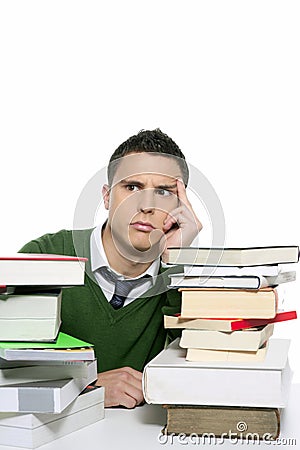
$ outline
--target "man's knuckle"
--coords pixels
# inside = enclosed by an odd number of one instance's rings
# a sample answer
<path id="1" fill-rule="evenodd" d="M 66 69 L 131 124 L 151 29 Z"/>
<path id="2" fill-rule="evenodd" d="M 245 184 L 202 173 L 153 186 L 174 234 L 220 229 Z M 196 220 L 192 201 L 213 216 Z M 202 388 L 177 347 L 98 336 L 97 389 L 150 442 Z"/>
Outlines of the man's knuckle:
<path id="1" fill-rule="evenodd" d="M 119 392 L 119 389 L 117 385 L 115 385 L 115 386 L 109 389 L 109 394 L 111 398 L 115 399 L 117 396 Z"/>
<path id="2" fill-rule="evenodd" d="M 124 382 L 122 380 L 118 380 L 114 385 L 114 387 L 112 388 L 115 393 L 121 392 L 122 391 L 124 386 Z"/>
<path id="3" fill-rule="evenodd" d="M 128 382 L 128 380 L 130 377 L 128 373 L 124 372 L 123 371 L 120 375 L 120 379 L 124 382 Z"/>

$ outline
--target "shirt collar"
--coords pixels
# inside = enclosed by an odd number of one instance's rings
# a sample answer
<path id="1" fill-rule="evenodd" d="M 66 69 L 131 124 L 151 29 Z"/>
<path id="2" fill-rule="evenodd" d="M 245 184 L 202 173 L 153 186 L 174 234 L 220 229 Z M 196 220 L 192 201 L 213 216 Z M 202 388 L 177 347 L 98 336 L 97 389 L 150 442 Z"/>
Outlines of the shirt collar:
<path id="1" fill-rule="evenodd" d="M 102 229 L 105 223 L 96 227 L 91 234 L 90 243 L 90 256 L 91 268 L 93 272 L 104 266 L 107 267 L 119 277 L 123 279 L 123 275 L 116 272 L 111 268 L 107 259 L 104 248 L 102 238 Z M 160 258 L 156 258 L 153 262 L 144 273 L 134 278 L 139 278 L 149 275 L 153 279 L 158 275 L 160 266 Z"/>

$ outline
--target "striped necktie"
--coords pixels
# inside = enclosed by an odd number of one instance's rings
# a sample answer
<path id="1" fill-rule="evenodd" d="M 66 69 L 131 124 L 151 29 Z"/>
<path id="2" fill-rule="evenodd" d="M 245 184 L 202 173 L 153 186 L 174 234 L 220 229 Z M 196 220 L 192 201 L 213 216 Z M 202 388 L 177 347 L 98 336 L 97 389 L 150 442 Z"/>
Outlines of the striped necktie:
<path id="1" fill-rule="evenodd" d="M 136 287 L 141 285 L 145 283 L 146 279 L 150 277 L 150 275 L 146 275 L 143 277 L 136 279 L 131 279 L 119 280 L 116 275 L 109 271 L 106 267 L 102 267 L 101 272 L 102 276 L 111 282 L 115 284 L 114 293 L 109 303 L 115 309 L 119 309 L 123 307 L 125 301 L 129 295 L 130 291 Z"/>
<path id="2" fill-rule="evenodd" d="M 136 280 L 116 280 L 115 287 L 115 291 L 111 300 L 110 301 L 111 306 L 115 309 L 119 309 L 123 307 L 124 303 L 130 292 L 137 285 Z"/>

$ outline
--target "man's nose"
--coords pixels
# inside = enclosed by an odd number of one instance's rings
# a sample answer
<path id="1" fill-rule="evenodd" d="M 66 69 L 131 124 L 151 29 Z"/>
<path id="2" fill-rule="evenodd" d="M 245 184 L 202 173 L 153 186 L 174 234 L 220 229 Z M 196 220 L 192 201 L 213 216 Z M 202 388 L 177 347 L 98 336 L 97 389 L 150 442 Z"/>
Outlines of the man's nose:
<path id="1" fill-rule="evenodd" d="M 146 213 L 152 213 L 156 206 L 155 203 L 155 199 L 154 190 L 152 189 L 146 189 L 144 190 L 139 192 L 138 195 L 139 196 L 138 201 L 138 210 L 143 212 Z"/>

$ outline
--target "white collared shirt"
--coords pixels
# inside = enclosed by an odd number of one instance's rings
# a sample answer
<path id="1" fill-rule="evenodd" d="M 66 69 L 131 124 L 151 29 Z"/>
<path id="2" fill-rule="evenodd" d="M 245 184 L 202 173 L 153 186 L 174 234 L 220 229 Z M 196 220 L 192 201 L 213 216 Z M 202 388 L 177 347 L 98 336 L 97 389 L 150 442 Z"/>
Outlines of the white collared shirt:
<path id="1" fill-rule="evenodd" d="M 101 233 L 103 225 L 98 225 L 92 232 L 90 240 L 90 247 L 91 269 L 108 302 L 110 301 L 114 293 L 115 284 L 104 278 L 99 269 L 104 266 L 108 268 L 113 273 L 114 273 L 119 280 L 124 280 L 125 278 L 122 274 L 115 272 L 110 266 L 105 253 L 102 238 L 102 233 Z M 138 279 L 143 277 L 148 274 L 150 277 L 145 278 L 145 282 L 130 291 L 130 297 L 125 300 L 124 306 L 130 303 L 147 291 L 154 285 L 157 274 L 158 275 L 160 264 L 160 258 L 156 258 L 146 271 L 137 277 L 131 279 Z"/>

